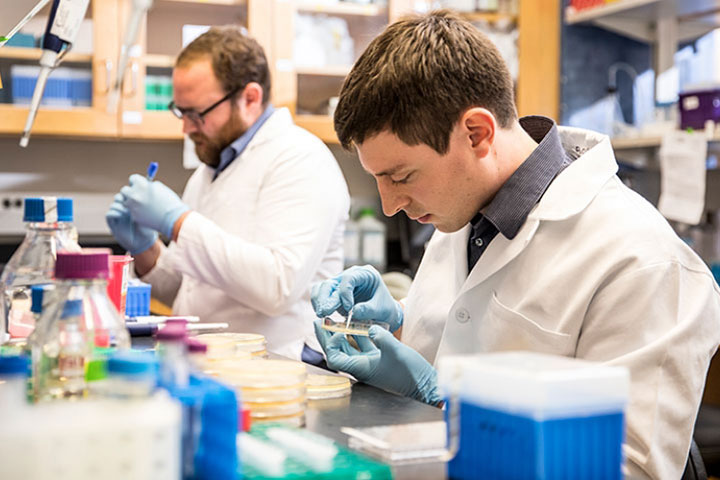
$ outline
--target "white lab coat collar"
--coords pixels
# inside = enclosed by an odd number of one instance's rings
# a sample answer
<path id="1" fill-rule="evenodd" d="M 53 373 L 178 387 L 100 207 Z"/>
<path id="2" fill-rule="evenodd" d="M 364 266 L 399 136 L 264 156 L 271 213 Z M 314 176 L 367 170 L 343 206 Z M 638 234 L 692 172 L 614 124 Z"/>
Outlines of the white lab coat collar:
<path id="1" fill-rule="evenodd" d="M 564 220 L 583 211 L 602 188 L 615 174 L 618 168 L 615 160 L 610 141 L 607 136 L 582 129 L 559 127 L 564 149 L 579 153 L 580 157 L 563 170 L 550 185 L 538 204 L 531 212 L 516 236 L 512 240 L 498 234 L 480 258 L 462 286 L 459 295 L 463 294 L 487 279 L 506 265 L 524 250 L 537 230 L 541 221 Z M 454 234 L 453 238 L 455 261 L 455 268 L 462 270 L 467 261 L 462 244 L 466 244 L 469 233 L 469 225 Z"/>
<path id="2" fill-rule="evenodd" d="M 246 151 L 251 150 L 267 142 L 277 138 L 293 126 L 292 116 L 287 108 L 277 108 L 261 127 L 252 139 L 243 153 Z"/>
<path id="3" fill-rule="evenodd" d="M 609 137 L 587 130 L 568 127 L 558 127 L 564 149 L 581 155 L 562 172 L 561 172 L 551 184 L 534 210 L 528 215 L 528 220 L 562 220 L 570 217 L 584 210 L 605 184 L 609 180 L 616 174 L 618 167 L 614 159 L 614 155 Z"/>

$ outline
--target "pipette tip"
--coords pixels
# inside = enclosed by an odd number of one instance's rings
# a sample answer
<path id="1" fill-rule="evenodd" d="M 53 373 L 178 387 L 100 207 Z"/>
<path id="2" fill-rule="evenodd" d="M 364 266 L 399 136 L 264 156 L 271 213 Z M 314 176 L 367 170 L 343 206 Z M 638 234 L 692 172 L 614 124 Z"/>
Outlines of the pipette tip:
<path id="1" fill-rule="evenodd" d="M 29 142 L 29 138 L 30 136 L 29 132 L 23 132 L 23 134 L 20 140 L 19 145 L 24 148 L 28 146 Z"/>

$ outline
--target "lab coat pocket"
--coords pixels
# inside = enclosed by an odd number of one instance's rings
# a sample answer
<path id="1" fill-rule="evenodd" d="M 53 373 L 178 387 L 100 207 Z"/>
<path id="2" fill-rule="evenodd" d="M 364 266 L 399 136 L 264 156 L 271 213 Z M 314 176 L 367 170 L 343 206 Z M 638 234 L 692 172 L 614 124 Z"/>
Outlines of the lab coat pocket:
<path id="1" fill-rule="evenodd" d="M 574 341 L 570 335 L 548 329 L 519 312 L 513 310 L 501 303 L 494 292 L 486 313 L 480 324 L 478 333 L 486 351 L 524 350 L 559 355 L 568 355 L 574 353 Z"/>

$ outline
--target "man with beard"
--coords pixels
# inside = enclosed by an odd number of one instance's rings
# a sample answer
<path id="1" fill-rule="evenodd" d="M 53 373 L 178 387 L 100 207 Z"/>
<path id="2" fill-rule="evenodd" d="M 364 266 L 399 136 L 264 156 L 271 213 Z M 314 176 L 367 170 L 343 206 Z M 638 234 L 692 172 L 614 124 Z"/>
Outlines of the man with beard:
<path id="1" fill-rule="evenodd" d="M 173 101 L 168 108 L 183 122 L 183 131 L 192 139 L 202 164 L 191 177 L 181 199 L 163 183 L 135 174 L 117 196 L 107 214 L 107 221 L 118 242 L 134 256 L 136 273 L 153 287 L 153 296 L 172 306 L 175 314 L 198 315 L 203 321 L 228 322 L 233 331 L 265 334 L 270 351 L 316 363 L 322 360 L 312 326 L 313 312 L 309 301 L 311 284 L 337 274 L 343 267 L 343 234 L 349 208 L 348 188 L 332 154 L 320 140 L 294 124 L 287 108 L 276 109 L 269 103 L 271 82 L 266 58 L 260 45 L 235 26 L 214 27 L 187 46 L 178 57 L 173 74 Z M 158 231 L 171 241 L 167 248 L 158 238 Z"/>

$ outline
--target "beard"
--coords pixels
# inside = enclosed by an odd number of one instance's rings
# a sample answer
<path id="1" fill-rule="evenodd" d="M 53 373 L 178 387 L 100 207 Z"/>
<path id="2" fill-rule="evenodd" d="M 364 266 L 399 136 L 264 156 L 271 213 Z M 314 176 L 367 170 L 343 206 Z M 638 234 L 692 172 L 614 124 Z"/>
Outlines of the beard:
<path id="1" fill-rule="evenodd" d="M 239 114 L 233 109 L 230 120 L 224 124 L 215 136 L 210 137 L 200 132 L 194 132 L 189 135 L 195 146 L 195 151 L 199 159 L 208 166 L 215 168 L 219 166 L 221 152 L 229 145 L 242 135 L 248 128 L 240 118 Z"/>

